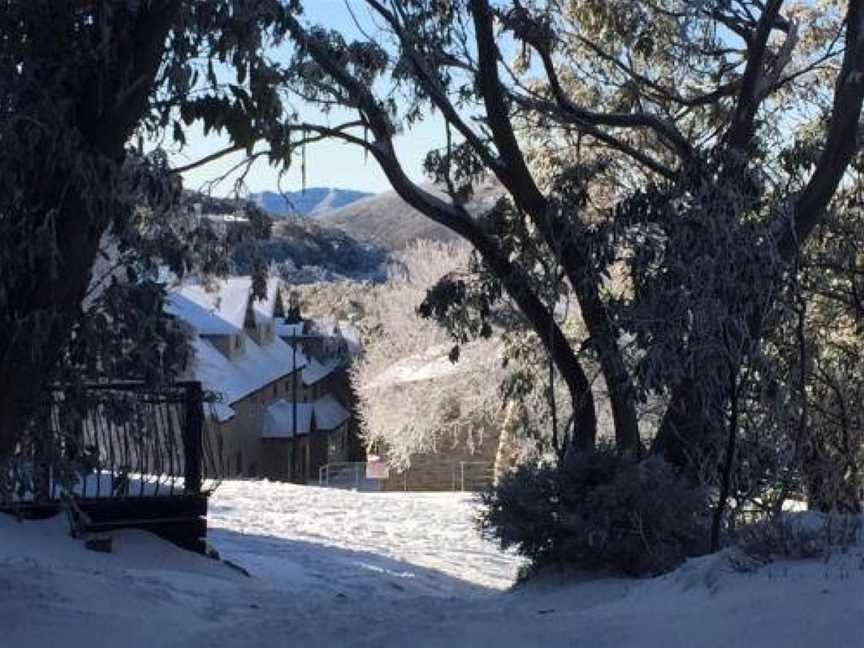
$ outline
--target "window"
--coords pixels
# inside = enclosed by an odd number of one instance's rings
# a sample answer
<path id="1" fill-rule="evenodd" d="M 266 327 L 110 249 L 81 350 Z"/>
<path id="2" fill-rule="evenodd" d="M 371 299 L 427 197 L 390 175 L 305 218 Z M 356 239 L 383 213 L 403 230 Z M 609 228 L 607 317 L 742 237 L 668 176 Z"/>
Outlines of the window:
<path id="1" fill-rule="evenodd" d="M 277 395 L 278 397 L 279 387 L 279 383 L 275 382 L 272 387 L 272 391 L 274 399 Z"/>
<path id="2" fill-rule="evenodd" d="M 242 345 L 242 341 L 240 336 L 235 336 L 233 337 L 234 343 L 234 349 L 237 350 L 241 349 Z"/>
<path id="3" fill-rule="evenodd" d="M 243 469 L 242 456 L 242 451 L 238 450 L 235 456 L 236 466 L 235 474 L 238 475 L 242 474 Z"/>

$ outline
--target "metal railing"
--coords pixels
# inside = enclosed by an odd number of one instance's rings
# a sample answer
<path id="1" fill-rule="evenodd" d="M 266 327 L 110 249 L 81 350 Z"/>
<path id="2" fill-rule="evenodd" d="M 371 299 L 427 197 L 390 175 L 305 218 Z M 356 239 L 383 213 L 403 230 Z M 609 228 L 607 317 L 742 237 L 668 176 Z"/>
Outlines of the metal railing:
<path id="1" fill-rule="evenodd" d="M 459 461 L 437 463 L 434 482 L 438 487 L 429 488 L 427 480 L 419 479 L 412 475 L 410 468 L 403 472 L 390 471 L 389 477 L 383 478 L 367 477 L 367 462 L 337 462 L 325 464 L 319 468 L 318 486 L 349 489 L 361 491 L 402 490 L 430 490 L 472 492 L 482 490 L 491 485 L 494 477 L 493 463 L 489 461 Z M 429 465 L 423 468 L 425 474 L 429 476 Z M 385 488 L 385 481 L 390 486 Z"/>
<path id="2" fill-rule="evenodd" d="M 332 462 L 319 467 L 319 475 L 318 486 L 351 489 L 362 491 L 376 491 L 381 490 L 381 479 L 367 478 L 366 473 L 367 462 Z"/>
<path id="3" fill-rule="evenodd" d="M 184 382 L 157 389 L 134 382 L 88 385 L 73 394 L 60 387 L 52 391 L 48 404 L 26 425 L 15 454 L 0 467 L 0 506 L 22 502 L 50 502 L 69 496 L 80 498 L 137 497 L 201 493 L 216 486 L 215 479 L 222 475 L 221 441 L 205 423 L 201 385 L 197 382 Z"/>

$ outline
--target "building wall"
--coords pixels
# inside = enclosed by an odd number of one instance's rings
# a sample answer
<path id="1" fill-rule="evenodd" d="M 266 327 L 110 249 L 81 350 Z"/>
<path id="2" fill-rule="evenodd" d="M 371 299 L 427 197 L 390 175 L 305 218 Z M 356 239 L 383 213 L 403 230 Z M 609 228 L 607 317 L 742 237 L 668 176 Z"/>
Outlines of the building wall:
<path id="1" fill-rule="evenodd" d="M 298 402 L 305 402 L 309 391 L 301 382 L 298 371 L 270 383 L 242 399 L 231 404 L 236 416 L 222 424 L 211 421 L 210 425 L 215 433 L 222 437 L 222 457 L 225 468 L 223 476 L 236 477 L 242 476 L 249 477 L 267 476 L 266 470 L 272 470 L 273 459 L 263 460 L 267 453 L 261 443 L 259 434 L 267 407 L 280 399 L 291 400 L 293 396 L 293 381 L 297 380 L 297 390 Z"/>
<path id="2" fill-rule="evenodd" d="M 398 472 L 391 469 L 389 478 L 382 481 L 382 490 L 441 491 L 460 490 L 464 486 L 465 490 L 475 490 L 486 485 L 491 479 L 494 462 L 498 447 L 499 430 L 495 428 L 485 430 L 482 435 L 482 442 L 472 449 L 462 442 L 454 446 L 449 443 L 443 442 L 436 453 L 413 454 L 410 458 L 410 467 L 404 471 Z"/>
<path id="3" fill-rule="evenodd" d="M 262 475 L 270 479 L 305 484 L 310 482 L 317 483 L 321 467 L 328 463 L 348 461 L 347 423 L 331 431 L 317 430 L 308 435 L 290 439 L 261 439 L 262 467 Z"/>
<path id="4" fill-rule="evenodd" d="M 345 459 L 331 459 L 331 461 L 366 461 L 365 447 L 360 436 L 361 425 L 357 415 L 357 397 L 352 387 L 347 365 L 336 370 L 311 387 L 311 395 L 318 394 L 315 398 L 329 394 L 338 400 L 349 413 L 350 417 L 346 425 L 347 447 L 345 451 L 339 455 Z"/>
<path id="5" fill-rule="evenodd" d="M 224 423 L 209 422 L 211 432 L 221 436 L 223 477 L 263 477 L 300 483 L 317 480 L 319 467 L 329 462 L 364 460 L 366 453 L 361 454 L 357 422 L 354 416 L 354 400 L 347 371 L 344 367 L 312 385 L 305 385 L 302 380 L 302 370 L 285 376 L 230 405 L 235 412 L 235 417 Z M 305 403 L 313 401 L 326 394 L 331 394 L 344 405 L 352 415 L 351 419 L 337 430 L 313 432 L 312 436 L 296 439 L 261 439 L 259 435 L 267 407 L 280 399 Z M 238 336 L 208 336 L 208 340 L 221 352 L 230 358 L 236 357 L 242 350 L 235 347 Z M 255 330 L 247 325 L 246 333 L 258 341 L 273 335 L 273 330 Z M 298 344 L 298 351 L 304 348 Z"/>
<path id="6" fill-rule="evenodd" d="M 315 431 L 298 439 L 261 439 L 259 435 L 267 407 L 280 399 L 291 400 L 293 392 L 293 380 L 299 376 L 299 371 L 291 376 L 285 377 L 232 404 L 236 416 L 221 425 L 211 421 L 210 426 L 222 439 L 224 477 L 266 477 L 271 479 L 302 483 L 317 480 L 319 467 L 329 462 L 349 460 L 350 452 L 347 422 L 334 431 Z M 297 389 L 298 402 L 308 402 L 326 393 L 320 385 L 316 390 L 304 385 L 298 380 Z"/>
<path id="7" fill-rule="evenodd" d="M 293 440 L 289 439 L 261 439 L 260 443 L 262 458 L 262 476 L 272 480 L 283 481 L 289 481 L 291 474 L 291 467 L 293 463 L 293 458 L 294 447 Z"/>

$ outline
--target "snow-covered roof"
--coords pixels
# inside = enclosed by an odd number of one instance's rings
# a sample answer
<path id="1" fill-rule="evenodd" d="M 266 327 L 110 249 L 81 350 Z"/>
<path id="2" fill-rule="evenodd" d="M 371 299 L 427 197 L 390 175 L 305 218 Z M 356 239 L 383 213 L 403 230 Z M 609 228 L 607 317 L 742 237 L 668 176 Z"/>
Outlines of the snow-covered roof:
<path id="1" fill-rule="evenodd" d="M 208 403 L 205 408 L 205 412 L 215 418 L 219 423 L 223 423 L 233 418 L 236 414 L 235 410 L 223 402 L 215 402 L 213 403 Z"/>
<path id="2" fill-rule="evenodd" d="M 217 224 L 248 223 L 251 221 L 246 217 L 235 214 L 202 214 L 202 218 L 212 223 Z"/>
<path id="3" fill-rule="evenodd" d="M 275 332 L 278 337 L 303 337 L 305 336 L 303 323 L 287 323 L 281 318 L 277 318 L 276 320 Z"/>
<path id="4" fill-rule="evenodd" d="M 249 338 L 245 339 L 245 352 L 230 360 L 205 339 L 199 336 L 193 339 L 193 346 L 197 355 L 189 376 L 200 381 L 205 390 L 224 394 L 224 403 L 230 405 L 265 386 L 294 372 L 294 363 L 295 353 L 288 344 L 278 339 L 262 347 Z M 300 368 L 306 365 L 308 361 L 302 351 L 296 350 L 296 367 Z"/>
<path id="5" fill-rule="evenodd" d="M 345 340 L 349 354 L 352 358 L 357 357 L 360 353 L 361 349 L 360 332 L 350 321 L 344 320 L 339 320 L 338 325 L 341 337 Z"/>
<path id="6" fill-rule="evenodd" d="M 297 435 L 305 435 L 311 432 L 314 420 L 314 427 L 318 430 L 333 430 L 348 420 L 350 414 L 333 396 L 328 394 L 312 403 L 296 403 L 280 399 L 268 407 L 264 416 L 264 421 L 259 433 L 262 438 L 291 438 Z M 296 412 L 297 430 L 294 430 L 295 406 Z"/>
<path id="7" fill-rule="evenodd" d="M 302 379 L 304 384 L 308 386 L 315 384 L 342 366 L 342 359 L 338 357 L 326 358 L 323 363 L 319 361 L 314 357 L 310 355 L 307 366 L 302 369 Z"/>
<path id="8" fill-rule="evenodd" d="M 184 295 L 177 293 L 170 293 L 166 305 L 166 311 L 188 323 L 193 329 L 202 335 L 231 335 L 236 334 L 240 331 L 234 325 L 223 319 L 216 313 Z"/>
<path id="9" fill-rule="evenodd" d="M 244 276 L 217 280 L 207 285 L 195 280 L 186 281 L 171 289 L 169 300 L 169 310 L 189 323 L 203 335 L 225 335 L 239 332 L 244 326 L 246 313 L 250 299 L 257 324 L 263 324 L 273 320 L 275 307 L 280 286 L 280 280 L 276 277 L 270 277 L 267 281 L 264 299 L 252 299 L 252 277 Z"/>
<path id="10" fill-rule="evenodd" d="M 195 280 L 187 280 L 170 289 L 168 311 L 187 321 L 201 335 L 224 335 L 242 331 L 251 293 L 252 282 L 251 277 L 231 277 L 214 281 L 209 286 Z"/>
<path id="11" fill-rule="evenodd" d="M 257 324 L 262 324 L 270 321 L 274 319 L 274 312 L 281 281 L 276 277 L 269 277 L 267 282 L 265 298 L 261 300 L 257 299 L 253 299 L 253 309 Z"/>
<path id="12" fill-rule="evenodd" d="M 259 434 L 263 438 L 291 438 L 297 435 L 304 435 L 310 433 L 313 409 L 313 403 L 295 403 L 280 399 L 267 408 Z M 297 431 L 294 430 L 294 423 L 295 407 L 296 409 Z"/>
<path id="13" fill-rule="evenodd" d="M 329 394 L 326 394 L 314 402 L 314 408 L 315 424 L 317 429 L 326 430 L 332 430 L 347 421 L 350 416 L 348 412 L 336 398 Z"/>
<path id="14" fill-rule="evenodd" d="M 367 385 L 371 388 L 380 388 L 419 381 L 432 380 L 459 373 L 467 369 L 467 363 L 454 363 L 450 361 L 447 347 L 439 345 L 429 349 L 423 353 L 399 360 L 391 365 L 377 376 Z"/>

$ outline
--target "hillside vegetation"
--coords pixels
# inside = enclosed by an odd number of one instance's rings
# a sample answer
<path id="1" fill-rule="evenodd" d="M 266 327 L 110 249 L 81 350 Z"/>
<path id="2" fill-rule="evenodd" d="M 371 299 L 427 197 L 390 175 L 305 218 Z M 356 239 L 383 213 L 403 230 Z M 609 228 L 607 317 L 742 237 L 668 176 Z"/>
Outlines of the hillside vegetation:
<path id="1" fill-rule="evenodd" d="M 427 240 L 447 242 L 455 240 L 458 236 L 450 230 L 429 219 L 406 203 L 393 190 L 356 201 L 344 207 L 321 214 L 318 220 L 323 224 L 341 229 L 357 239 L 375 242 L 392 251 L 404 250 L 410 243 L 420 240 Z M 476 213 L 489 208 L 500 195 L 500 187 L 490 184 L 476 188 L 474 198 L 468 205 L 469 211 Z M 438 188 L 427 186 L 427 190 L 443 198 L 445 194 Z"/>

